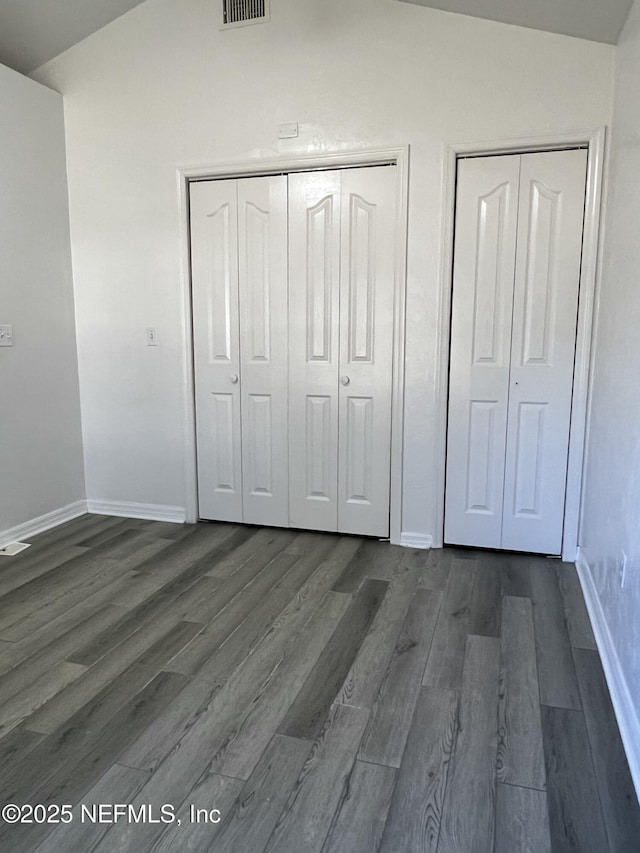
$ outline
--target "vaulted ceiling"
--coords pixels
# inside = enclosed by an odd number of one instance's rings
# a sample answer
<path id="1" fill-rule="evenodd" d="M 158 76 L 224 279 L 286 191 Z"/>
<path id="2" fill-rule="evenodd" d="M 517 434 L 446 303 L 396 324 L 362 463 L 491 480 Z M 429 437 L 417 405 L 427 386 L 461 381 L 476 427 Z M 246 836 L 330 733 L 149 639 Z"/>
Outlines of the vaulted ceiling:
<path id="1" fill-rule="evenodd" d="M 141 3 L 144 0 L 0 0 L 0 63 L 27 74 Z"/>
<path id="2" fill-rule="evenodd" d="M 401 0 L 404 2 L 525 27 L 543 30 L 611 44 L 616 44 L 634 0 Z"/>
<path id="3" fill-rule="evenodd" d="M 142 0 L 0 0 L 0 63 L 27 74 L 144 1 Z M 633 0 L 402 0 L 400 1 L 447 11 L 609 43 L 616 43 Z"/>

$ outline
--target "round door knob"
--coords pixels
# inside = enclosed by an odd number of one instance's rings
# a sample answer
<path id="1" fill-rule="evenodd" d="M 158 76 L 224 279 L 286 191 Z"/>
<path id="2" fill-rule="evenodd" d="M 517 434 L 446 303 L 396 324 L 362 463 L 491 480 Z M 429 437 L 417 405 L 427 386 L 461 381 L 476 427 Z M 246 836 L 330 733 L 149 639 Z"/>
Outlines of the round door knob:
<path id="1" fill-rule="evenodd" d="M 349 376 L 345 376 L 347 375 L 341 377 L 341 381 L 342 385 L 347 386 L 350 384 L 350 380 Z"/>
<path id="2" fill-rule="evenodd" d="M 237 374 L 232 374 L 230 377 L 230 382 L 233 384 L 237 384 L 239 380 L 239 378 Z"/>

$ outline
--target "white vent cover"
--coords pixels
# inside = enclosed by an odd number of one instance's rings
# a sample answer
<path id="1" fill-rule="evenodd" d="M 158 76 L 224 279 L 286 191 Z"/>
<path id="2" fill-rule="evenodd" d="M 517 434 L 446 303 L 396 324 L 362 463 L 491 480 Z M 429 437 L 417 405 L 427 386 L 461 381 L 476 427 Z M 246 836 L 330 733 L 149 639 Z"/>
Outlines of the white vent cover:
<path id="1" fill-rule="evenodd" d="M 221 28 L 233 27 L 263 22 L 269 20 L 270 14 L 269 4 L 271 0 L 222 0 L 222 23 Z"/>

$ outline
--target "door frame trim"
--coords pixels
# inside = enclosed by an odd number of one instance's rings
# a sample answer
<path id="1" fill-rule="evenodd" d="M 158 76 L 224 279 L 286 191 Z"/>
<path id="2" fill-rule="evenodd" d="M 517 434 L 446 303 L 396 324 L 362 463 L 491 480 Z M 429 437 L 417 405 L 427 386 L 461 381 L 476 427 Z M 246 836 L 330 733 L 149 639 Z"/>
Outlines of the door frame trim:
<path id="1" fill-rule="evenodd" d="M 435 382 L 436 400 L 436 437 L 433 461 L 436 478 L 436 509 L 434 547 L 442 547 L 444 526 L 448 397 L 448 375 L 449 369 L 457 159 L 465 157 L 528 153 L 580 147 L 586 147 L 588 152 L 583 247 L 579 289 L 579 302 L 570 431 L 562 552 L 562 560 L 574 562 L 577 556 L 580 525 L 593 351 L 593 336 L 601 270 L 600 265 L 602 234 L 602 204 L 605 174 L 606 127 L 599 127 L 565 134 L 446 144 L 444 153 L 441 261 L 437 311 L 438 319 L 436 349 L 437 354 Z"/>
<path id="2" fill-rule="evenodd" d="M 262 158 L 237 162 L 206 163 L 177 169 L 177 197 L 179 213 L 182 300 L 184 413 L 183 420 L 185 455 L 185 516 L 188 524 L 198 520 L 197 459 L 191 284 L 189 224 L 189 185 L 192 181 L 232 178 L 253 177 L 302 171 L 324 170 L 381 165 L 395 165 L 397 169 L 397 205 L 395 253 L 392 400 L 390 487 L 390 539 L 393 544 L 400 544 L 402 527 L 402 502 L 403 480 L 405 327 L 409 157 L 410 147 L 406 145 L 400 147 L 351 150 L 337 153 Z"/>

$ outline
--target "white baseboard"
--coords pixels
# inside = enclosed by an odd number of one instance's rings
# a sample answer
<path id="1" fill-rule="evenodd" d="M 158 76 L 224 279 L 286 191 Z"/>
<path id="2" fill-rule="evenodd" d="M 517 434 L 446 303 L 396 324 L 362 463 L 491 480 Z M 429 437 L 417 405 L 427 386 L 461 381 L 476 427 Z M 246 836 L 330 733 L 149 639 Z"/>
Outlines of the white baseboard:
<path id="1" fill-rule="evenodd" d="M 85 500 L 81 500 L 45 514 L 7 530 L 0 532 L 0 549 L 12 542 L 24 540 L 78 517 L 87 513 L 87 504 Z"/>
<path id="2" fill-rule="evenodd" d="M 400 546 L 421 549 L 431 549 L 433 542 L 433 535 L 408 532 L 402 532 L 400 538 Z"/>
<path id="3" fill-rule="evenodd" d="M 185 523 L 186 517 L 186 512 L 184 507 L 127 502 L 96 500 L 87 500 L 87 508 L 88 512 L 101 515 L 107 515 L 120 517 L 172 522 L 177 523 Z"/>
<path id="4" fill-rule="evenodd" d="M 579 547 L 576 565 L 588 611 L 606 678 L 637 796 L 640 801 L 640 719 L 632 699 L 632 695 L 618 656 L 594 581 L 591 569 L 583 551 Z"/>

